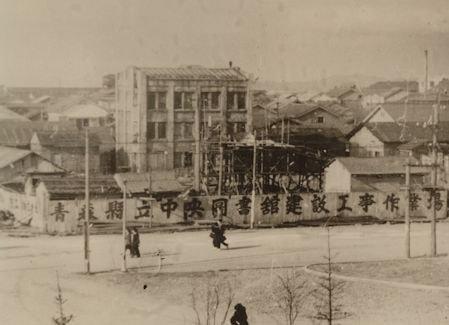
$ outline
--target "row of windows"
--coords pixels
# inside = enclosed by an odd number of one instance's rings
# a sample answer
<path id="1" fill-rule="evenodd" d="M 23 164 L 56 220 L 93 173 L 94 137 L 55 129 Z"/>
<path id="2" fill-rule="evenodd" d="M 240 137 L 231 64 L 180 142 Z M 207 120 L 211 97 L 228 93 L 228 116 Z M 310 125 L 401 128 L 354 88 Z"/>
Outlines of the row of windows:
<path id="1" fill-rule="evenodd" d="M 193 165 L 193 156 L 192 152 L 175 152 L 174 157 L 174 166 L 175 168 L 192 167 Z"/>
<path id="2" fill-rule="evenodd" d="M 193 110 L 193 104 L 194 92 L 174 92 L 174 110 Z M 158 110 L 166 109 L 167 93 L 162 91 L 156 92 L 151 91 L 147 93 L 147 109 L 151 110 L 160 109 Z M 200 96 L 200 105 L 201 109 L 219 109 L 220 105 L 220 92 L 202 92 Z M 246 92 L 228 92 L 227 97 L 227 110 L 240 109 L 246 109 Z"/>
<path id="3" fill-rule="evenodd" d="M 165 122 L 147 122 L 147 139 L 151 140 L 156 139 L 167 139 L 166 128 L 167 123 Z M 190 122 L 183 122 L 181 123 L 175 123 L 174 134 L 175 139 L 193 139 L 193 127 L 194 123 Z M 246 124 L 245 122 L 235 122 L 233 123 L 228 123 L 227 128 L 227 133 L 230 134 L 242 133 L 245 132 Z"/>

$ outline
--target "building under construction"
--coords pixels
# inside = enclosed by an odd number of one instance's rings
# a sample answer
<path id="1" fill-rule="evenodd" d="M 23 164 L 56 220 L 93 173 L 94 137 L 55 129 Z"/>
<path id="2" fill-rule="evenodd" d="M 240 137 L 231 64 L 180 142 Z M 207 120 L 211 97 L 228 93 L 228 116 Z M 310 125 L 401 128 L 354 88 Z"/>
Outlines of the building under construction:
<path id="1" fill-rule="evenodd" d="M 211 142 L 203 143 L 201 159 L 201 193 L 208 195 L 238 195 L 251 193 L 253 186 L 258 194 L 297 192 L 313 192 L 322 190 L 323 182 L 322 176 L 325 168 L 330 161 L 324 157 L 320 157 L 319 153 L 310 151 L 305 147 L 300 147 L 287 144 L 278 143 L 271 140 L 261 139 L 254 140 L 254 136 L 249 136 L 238 142 Z"/>

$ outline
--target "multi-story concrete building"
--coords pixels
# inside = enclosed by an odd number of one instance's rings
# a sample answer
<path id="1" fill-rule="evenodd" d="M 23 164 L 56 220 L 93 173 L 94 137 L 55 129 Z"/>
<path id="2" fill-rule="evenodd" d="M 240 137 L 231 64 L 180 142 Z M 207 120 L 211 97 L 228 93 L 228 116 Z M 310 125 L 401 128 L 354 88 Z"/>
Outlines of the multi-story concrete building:
<path id="1" fill-rule="evenodd" d="M 239 132 L 252 132 L 252 118 L 249 79 L 240 69 L 230 64 L 230 68 L 206 68 L 199 66 L 191 66 L 176 68 L 144 68 L 130 67 L 116 76 L 116 134 L 118 166 L 129 167 L 131 171 L 144 172 L 150 169 L 168 169 L 190 167 L 200 164 L 200 157 L 198 148 L 204 144 L 210 131 L 219 129 L 222 137 L 230 137 Z"/>

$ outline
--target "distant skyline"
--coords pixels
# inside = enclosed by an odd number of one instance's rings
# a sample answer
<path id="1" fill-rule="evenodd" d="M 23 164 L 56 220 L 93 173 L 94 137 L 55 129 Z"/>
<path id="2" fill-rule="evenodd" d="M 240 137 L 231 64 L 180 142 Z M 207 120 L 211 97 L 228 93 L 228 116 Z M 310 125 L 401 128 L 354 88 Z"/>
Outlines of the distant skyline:
<path id="1" fill-rule="evenodd" d="M 119 72 L 129 65 L 144 66 L 175 66 L 197 64 L 213 67 L 226 67 L 230 61 L 262 80 L 291 82 L 317 80 L 337 75 L 366 75 L 389 79 L 408 79 L 423 80 L 425 71 L 424 50 L 429 49 L 429 79 L 438 81 L 444 76 L 449 76 L 449 5 L 447 0 L 389 0 L 285 0 L 281 1 L 255 0 L 94 0 L 90 1 L 72 0 L 38 0 L 34 1 L 0 0 L 0 83 L 9 86 L 100 86 L 102 75 Z"/>

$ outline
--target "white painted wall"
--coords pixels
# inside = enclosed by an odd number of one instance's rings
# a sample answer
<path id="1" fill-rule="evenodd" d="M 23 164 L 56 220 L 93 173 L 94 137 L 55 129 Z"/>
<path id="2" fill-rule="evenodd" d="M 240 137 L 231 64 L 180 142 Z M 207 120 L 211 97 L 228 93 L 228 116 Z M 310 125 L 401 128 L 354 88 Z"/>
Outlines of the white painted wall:
<path id="1" fill-rule="evenodd" d="M 369 121 L 370 123 L 383 122 L 395 122 L 395 120 L 382 108 L 380 108 L 371 118 Z"/>
<path id="2" fill-rule="evenodd" d="M 342 192 L 346 193 L 351 191 L 351 175 L 349 171 L 345 168 L 341 162 L 337 159 L 332 163 L 325 169 L 325 187 L 324 185 L 325 192 Z"/>
<path id="3" fill-rule="evenodd" d="M 383 157 L 385 154 L 385 148 L 383 143 L 376 137 L 373 134 L 366 126 L 361 129 L 349 139 L 351 147 L 351 156 L 357 156 L 361 155 L 361 150 L 367 154 L 364 156 L 370 156 L 374 157 L 378 152 L 377 156 Z"/>
<path id="4" fill-rule="evenodd" d="M 373 95 L 367 95 L 363 97 L 362 102 L 362 106 L 365 107 L 372 106 L 372 105 L 384 103 L 384 97 L 380 95 L 376 94 L 371 94 Z"/>

